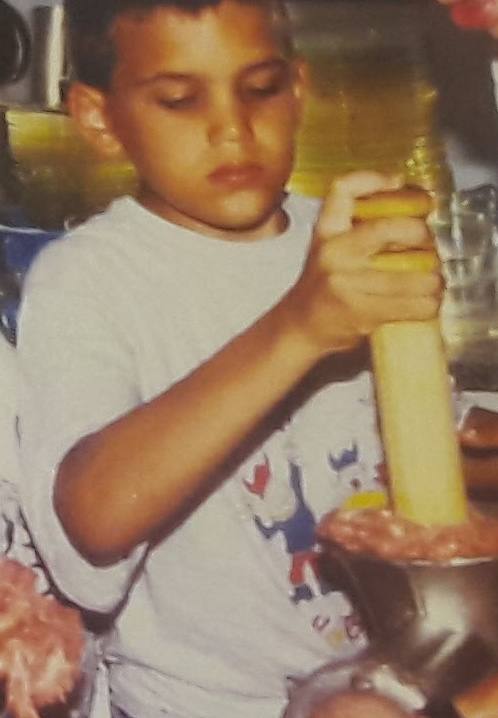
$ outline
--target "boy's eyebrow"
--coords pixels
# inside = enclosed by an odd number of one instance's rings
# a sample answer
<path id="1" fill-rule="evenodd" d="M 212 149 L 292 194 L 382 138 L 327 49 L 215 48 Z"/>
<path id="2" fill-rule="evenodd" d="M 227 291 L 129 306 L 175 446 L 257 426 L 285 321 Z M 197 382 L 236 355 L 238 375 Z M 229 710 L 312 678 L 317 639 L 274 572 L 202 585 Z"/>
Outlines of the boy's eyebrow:
<path id="1" fill-rule="evenodd" d="M 183 81 L 188 82 L 198 77 L 198 75 L 186 73 L 169 71 L 159 72 L 153 75 L 136 81 L 136 86 L 145 86 L 163 81 Z M 250 73 L 264 70 L 283 69 L 287 67 L 289 63 L 285 59 L 278 57 L 272 58 L 251 64 L 242 68 L 241 74 L 245 75 Z"/>
<path id="2" fill-rule="evenodd" d="M 263 70 L 276 70 L 285 69 L 289 67 L 289 62 L 283 58 L 279 57 L 269 59 L 248 66 L 243 70 L 242 74 L 248 74 L 253 72 L 257 72 Z"/>

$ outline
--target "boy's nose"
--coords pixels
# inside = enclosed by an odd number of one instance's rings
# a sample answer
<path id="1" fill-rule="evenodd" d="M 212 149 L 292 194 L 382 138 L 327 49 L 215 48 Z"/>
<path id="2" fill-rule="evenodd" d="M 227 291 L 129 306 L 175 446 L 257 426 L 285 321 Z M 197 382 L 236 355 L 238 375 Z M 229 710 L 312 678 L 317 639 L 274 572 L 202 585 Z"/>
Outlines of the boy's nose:
<path id="1" fill-rule="evenodd" d="M 251 136 L 251 128 L 249 114 L 247 110 L 242 103 L 234 99 L 221 98 L 212 108 L 209 118 L 208 134 L 210 143 L 239 142 Z"/>

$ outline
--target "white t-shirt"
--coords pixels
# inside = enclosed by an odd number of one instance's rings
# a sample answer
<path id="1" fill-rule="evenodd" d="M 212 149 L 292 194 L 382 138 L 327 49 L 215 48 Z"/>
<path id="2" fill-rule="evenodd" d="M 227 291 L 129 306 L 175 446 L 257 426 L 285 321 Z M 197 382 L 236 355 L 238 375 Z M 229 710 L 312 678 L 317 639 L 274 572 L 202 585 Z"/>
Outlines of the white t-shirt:
<path id="1" fill-rule="evenodd" d="M 292 196 L 285 202 L 290 221 L 287 231 L 275 238 L 243 243 L 207 238 L 164 221 L 128 198 L 118 200 L 106 211 L 42 252 L 28 278 L 19 331 L 19 352 L 23 381 L 20 415 L 24 508 L 38 547 L 60 589 L 86 609 L 107 612 L 122 606 L 108 645 L 111 687 L 116 703 L 136 718 L 277 718 L 286 702 L 286 677 L 305 674 L 331 658 L 353 655 L 365 642 L 346 599 L 321 581 L 316 568 L 315 527 L 321 516 L 354 491 L 378 488 L 377 467 L 381 460 L 370 373 L 349 371 L 342 356 L 323 365 L 310 394 L 303 393 L 300 406 L 166 539 L 153 547 L 139 546 L 128 558 L 111 567 L 97 568 L 86 562 L 69 543 L 55 515 L 51 500 L 54 474 L 64 455 L 79 439 L 162 392 L 186 375 L 275 304 L 298 278 L 307 254 L 317 204 Z"/>

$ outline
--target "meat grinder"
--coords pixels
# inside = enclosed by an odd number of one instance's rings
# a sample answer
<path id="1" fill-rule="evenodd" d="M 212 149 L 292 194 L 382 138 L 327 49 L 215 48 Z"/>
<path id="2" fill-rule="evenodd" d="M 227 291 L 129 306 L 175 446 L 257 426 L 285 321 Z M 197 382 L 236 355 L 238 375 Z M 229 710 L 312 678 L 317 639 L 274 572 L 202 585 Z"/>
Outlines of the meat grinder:
<path id="1" fill-rule="evenodd" d="M 494 672 L 498 672 L 498 558 L 455 559 L 446 563 L 423 561 L 389 561 L 369 555 L 351 553 L 334 544 L 325 544 L 326 573 L 344 580 L 340 587 L 349 594 L 362 619 L 370 639 L 369 648 L 352 660 L 327 663 L 291 688 L 289 704 L 283 718 L 307 718 L 315 707 L 334 693 L 347 690 L 372 691 L 392 698 L 409 712 L 420 711 L 435 718 L 450 718 L 460 715 L 451 704 L 455 697 Z"/>

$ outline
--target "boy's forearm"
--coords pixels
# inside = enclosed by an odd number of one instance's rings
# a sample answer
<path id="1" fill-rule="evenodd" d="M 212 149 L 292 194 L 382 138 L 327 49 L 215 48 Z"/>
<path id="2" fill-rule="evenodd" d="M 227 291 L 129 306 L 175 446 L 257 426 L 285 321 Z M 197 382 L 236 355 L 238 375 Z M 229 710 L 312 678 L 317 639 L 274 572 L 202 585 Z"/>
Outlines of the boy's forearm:
<path id="1" fill-rule="evenodd" d="M 314 364 L 318 358 L 316 349 L 305 341 L 285 317 L 285 305 L 279 305 L 186 378 L 152 401 L 139 407 L 97 433 L 84 438 L 63 460 L 56 480 L 55 507 L 69 537 L 80 551 L 95 563 L 110 563 L 120 558 L 141 542 L 149 540 L 156 531 L 175 524 L 198 497 L 212 490 L 216 484 L 216 472 L 270 411 Z"/>

